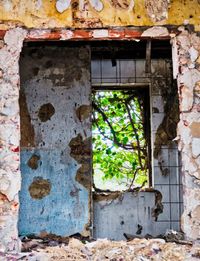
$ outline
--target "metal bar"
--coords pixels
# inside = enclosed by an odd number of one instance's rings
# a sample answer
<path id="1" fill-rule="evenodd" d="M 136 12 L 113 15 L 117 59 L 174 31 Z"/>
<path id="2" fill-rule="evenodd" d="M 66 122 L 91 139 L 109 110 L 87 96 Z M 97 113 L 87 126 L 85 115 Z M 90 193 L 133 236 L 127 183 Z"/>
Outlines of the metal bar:
<path id="1" fill-rule="evenodd" d="M 92 89 L 97 90 L 113 90 L 130 89 L 134 87 L 135 88 L 145 88 L 149 87 L 149 84 L 147 83 L 98 83 L 100 84 L 96 83 L 98 84 L 92 84 Z"/>
<path id="2" fill-rule="evenodd" d="M 145 71 L 147 73 L 151 73 L 151 40 L 148 40 L 146 44 L 146 56 Z"/>

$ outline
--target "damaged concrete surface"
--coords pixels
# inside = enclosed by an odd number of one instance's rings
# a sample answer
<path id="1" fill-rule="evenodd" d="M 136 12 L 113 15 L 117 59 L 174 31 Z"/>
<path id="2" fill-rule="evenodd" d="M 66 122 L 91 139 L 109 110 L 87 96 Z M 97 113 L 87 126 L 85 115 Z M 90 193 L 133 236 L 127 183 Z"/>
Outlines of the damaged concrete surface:
<path id="1" fill-rule="evenodd" d="M 159 214 L 163 212 L 162 200 L 162 196 L 160 192 L 152 190 L 151 192 L 147 190 L 143 192 L 132 192 L 94 193 L 93 213 L 94 217 L 94 230 L 93 232 L 94 238 L 106 238 L 114 240 L 124 240 L 124 233 L 132 234 L 133 235 L 137 234 L 141 236 L 148 234 L 155 236 L 159 234 L 165 233 L 165 227 L 163 231 L 161 225 L 157 221 Z M 138 231 L 138 227 L 140 227 L 140 231 Z"/>
<path id="2" fill-rule="evenodd" d="M 20 193 L 20 209 L 18 226 L 20 235 L 35 234 L 39 234 L 43 231 L 60 235 L 65 236 L 77 233 L 90 233 L 88 228 L 90 225 L 90 202 L 91 170 L 91 136 L 89 111 L 90 105 L 89 97 L 90 93 L 89 72 L 90 65 L 89 58 L 90 55 L 88 47 L 75 48 L 63 46 L 43 46 L 37 47 L 26 47 L 23 49 L 20 61 L 20 75 L 21 79 L 20 100 L 21 124 L 21 161 L 20 168 L 22 176 L 22 185 Z"/>
<path id="3" fill-rule="evenodd" d="M 106 209 L 108 204 L 108 211 L 110 216 L 112 211 L 117 214 L 117 220 L 107 226 L 115 224 L 119 229 L 121 234 L 120 214 L 127 219 L 125 223 L 124 227 L 132 222 L 132 227 L 129 229 L 136 231 L 138 223 L 143 226 L 145 231 L 149 230 L 149 233 L 153 233 L 161 234 L 171 227 L 178 231 L 180 228 L 180 219 L 182 212 L 182 206 L 180 170 L 178 151 L 176 142 L 172 140 L 176 137 L 176 127 L 179 119 L 178 98 L 177 86 L 175 81 L 172 81 L 172 63 L 170 59 L 171 53 L 163 59 L 151 59 L 151 74 L 145 72 L 145 60 L 141 59 L 136 60 L 128 59 L 117 59 L 117 63 L 116 67 L 112 67 L 111 61 L 107 60 L 96 60 L 92 61 L 92 76 L 94 75 L 93 83 L 98 84 L 99 79 L 103 83 L 107 81 L 114 81 L 113 75 L 117 75 L 116 82 L 128 83 L 136 79 L 136 82 L 149 82 L 151 85 L 150 97 L 151 125 L 152 151 L 152 169 L 153 189 L 151 191 L 157 195 L 150 195 L 150 190 L 146 190 L 147 195 L 140 194 L 130 197 L 130 204 L 133 204 L 141 216 L 147 217 L 147 212 L 145 212 L 149 206 L 154 218 L 151 218 L 152 225 L 145 226 L 144 224 L 149 221 L 142 222 L 138 220 L 138 216 L 130 217 L 129 211 L 123 210 L 127 208 L 123 199 L 119 200 L 118 204 L 114 201 L 110 200 L 113 195 L 108 193 L 101 199 L 103 206 L 104 218 L 98 213 L 102 210 L 98 210 L 96 216 L 100 215 L 100 224 L 105 222 L 106 218 Z M 111 233 L 113 238 L 117 237 L 118 230 L 112 231 L 112 228 L 107 230 Z M 94 200 L 94 205 L 99 205 L 100 197 L 95 195 Z M 98 229 L 100 234 L 107 229 L 101 229 L 99 224 Z M 152 37 L 157 29 L 147 30 L 152 33 Z M 156 198 L 152 202 L 152 197 Z M 100 66 L 103 68 L 100 75 L 101 70 Z M 123 77 L 120 78 L 120 72 Z M 119 205 L 122 209 L 118 209 Z M 154 219 L 158 220 L 155 223 Z M 140 204 L 136 205 L 138 201 Z M 125 201 L 127 202 L 126 196 Z M 142 196 L 144 197 L 142 201 Z"/>
<path id="4" fill-rule="evenodd" d="M 166 20 L 168 17 L 169 0 L 145 0 L 145 6 L 147 10 L 147 12 L 149 16 L 154 22 L 158 22 L 164 20 Z"/>
<path id="5" fill-rule="evenodd" d="M 181 33 L 174 42 L 175 47 L 174 48 L 178 50 L 178 60 L 176 56 L 173 60 L 177 60 L 176 66 L 178 67 L 178 73 L 176 76 L 178 81 L 180 112 L 180 119 L 177 130 L 178 134 L 177 138 L 179 142 L 179 150 L 181 151 L 182 159 L 183 186 L 184 212 L 182 218 L 182 228 L 188 238 L 194 239 L 200 237 L 200 222 L 199 224 L 200 214 L 199 210 L 200 204 L 200 150 L 199 152 L 200 144 L 199 128 L 200 118 L 200 107 L 199 109 L 200 101 L 198 91 L 198 86 L 200 79 L 199 59 L 200 55 L 200 37 L 195 33 L 190 33 L 181 26 L 179 29 Z"/>
<path id="6" fill-rule="evenodd" d="M 12 27 L 15 25 L 31 28 L 43 29 L 47 28 L 103 28 L 111 26 L 115 27 L 120 26 L 152 26 L 155 24 L 162 24 L 178 25 L 186 23 L 191 24 L 195 24 L 198 29 L 200 6 L 197 0 L 172 1 L 166 0 L 147 0 L 143 1 L 139 0 L 89 0 L 85 1 L 81 0 L 51 0 L 53 1 L 36 0 L 30 3 L 25 0 L 18 1 L 14 0 L 10 1 L 3 1 L 0 6 L 0 18 L 1 22 L 0 29 L 7 29 Z"/>
<path id="7" fill-rule="evenodd" d="M 20 172 L 19 167 L 20 163 L 19 158 L 20 124 L 19 109 L 18 101 L 19 97 L 19 67 L 18 63 L 23 41 L 26 36 L 26 31 L 20 28 L 16 28 L 7 32 L 0 48 L 0 71 L 1 69 L 0 88 L 1 97 L 0 104 L 1 111 L 0 118 L 1 153 L 0 166 L 1 164 L 0 175 L 0 249 L 2 251 L 17 251 L 20 247 L 20 242 L 18 238 L 17 224 L 19 204 L 18 193 L 20 189 Z"/>
<path id="8" fill-rule="evenodd" d="M 178 87 L 180 110 L 180 119 L 177 132 L 177 138 L 182 158 L 182 173 L 184 185 L 184 213 L 182 217 L 182 228 L 188 238 L 197 239 L 200 235 L 200 225 L 199 221 L 200 213 L 200 152 L 199 148 L 200 140 L 199 126 L 200 122 L 199 94 L 200 84 L 200 37 L 189 28 L 179 27 L 180 34 L 173 39 L 174 57 L 174 70 L 178 83 Z M 4 39 L 0 43 L 1 122 L 0 130 L 1 138 L 0 207 L 0 250 L 6 252 L 19 250 L 20 244 L 18 237 L 17 225 L 19 204 L 18 193 L 20 186 L 20 161 L 19 156 L 20 124 L 18 100 L 19 96 L 19 57 L 23 41 L 26 36 L 26 29 L 16 28 L 6 32 Z M 57 134 L 52 138 L 56 148 L 64 144 L 62 151 L 52 150 L 50 154 L 46 154 L 45 150 L 39 153 L 41 148 L 46 148 L 50 144 L 49 140 L 48 131 L 53 128 L 55 133 L 59 133 L 52 123 L 57 113 L 58 109 L 55 104 L 47 99 L 46 92 L 42 93 L 41 98 L 35 106 L 31 107 L 31 102 L 22 96 L 21 102 L 24 106 L 24 112 L 20 115 L 24 120 L 25 125 L 22 129 L 22 133 L 29 132 L 27 136 L 21 139 L 21 144 L 24 149 L 22 154 L 21 168 L 25 168 L 26 174 L 35 174 L 28 176 L 27 186 L 23 191 L 29 192 L 29 188 L 33 181 L 33 177 L 40 177 L 36 172 L 41 170 L 41 175 L 46 175 L 44 170 L 58 174 L 54 181 L 63 180 L 63 175 L 66 179 L 64 185 L 71 184 L 67 195 L 63 197 L 65 202 L 70 198 L 76 198 L 88 203 L 89 193 L 85 186 L 79 182 L 73 183 L 80 168 L 89 166 L 78 162 L 75 158 L 69 157 L 70 153 L 69 143 L 80 133 L 83 142 L 91 136 L 88 126 L 89 122 L 87 109 L 79 106 L 89 106 L 89 100 L 79 100 L 79 85 L 76 90 L 78 103 L 67 100 L 73 109 L 71 113 L 74 123 L 68 122 L 70 127 L 75 123 L 78 127 L 67 131 L 64 123 L 64 133 L 67 133 L 69 139 L 65 137 L 61 140 Z M 127 9 L 119 14 L 115 9 L 111 16 L 108 6 L 104 13 L 87 20 L 75 19 L 78 17 L 69 15 L 71 11 L 65 13 L 61 19 L 52 7 L 54 3 L 47 3 L 45 8 L 35 13 L 35 3 L 32 11 L 27 8 L 27 1 L 22 1 L 20 5 L 22 9 L 19 17 L 19 4 L 13 12 L 13 4 L 6 1 L 8 5 L 1 7 L 1 20 L 6 22 L 1 24 L 1 29 L 5 29 L 19 25 L 42 28 L 53 28 L 76 25 L 71 20 L 72 16 L 79 26 L 83 20 L 82 26 L 90 27 L 106 25 L 149 25 L 153 22 L 147 17 L 140 23 L 143 7 L 134 11 L 138 16 L 127 15 Z M 28 80 L 30 76 L 41 77 L 45 71 L 47 76 L 44 82 L 38 82 L 38 87 L 51 80 L 50 89 L 52 97 L 55 90 L 60 94 L 56 104 L 63 105 L 58 103 L 62 100 L 62 86 L 66 83 L 71 96 L 75 95 L 71 90 L 74 83 L 81 82 L 82 90 L 84 90 L 85 77 L 83 80 L 82 75 L 88 75 L 87 71 L 76 71 L 76 64 L 70 64 L 70 73 L 61 66 L 61 73 L 56 70 L 52 70 L 52 61 L 46 60 L 42 50 L 39 54 L 35 49 L 30 55 L 34 59 L 46 62 L 42 69 L 38 66 L 26 71 L 23 79 Z M 165 20 L 161 23 L 180 24 L 195 24 L 195 28 L 200 28 L 197 15 L 200 7 L 198 1 L 174 1 L 168 11 L 172 18 L 166 20 L 167 1 L 160 1 L 158 6 L 149 5 L 149 15 L 152 19 Z M 73 199 L 69 208 L 74 208 L 73 216 L 78 220 L 85 213 L 83 224 L 77 230 L 81 230 L 88 223 L 89 217 L 87 203 L 85 208 L 74 207 Z M 46 183 L 43 197 L 34 201 L 40 204 L 44 200 L 45 205 L 40 205 L 39 213 L 44 213 L 44 208 L 48 202 L 46 199 L 50 196 L 52 191 L 56 194 L 54 187 Z M 148 37 L 168 36 L 166 29 L 159 31 L 154 29 L 145 32 Z M 96 34 L 101 37 L 107 34 L 108 30 L 102 30 Z M 180 252 L 185 253 L 181 247 L 178 251 L 174 245 L 175 255 Z M 36 154 L 41 159 L 29 161 Z M 34 95 L 31 91 L 35 89 L 32 83 L 29 97 Z M 40 110 L 44 104 L 48 105 L 44 112 Z M 26 10 L 32 16 L 23 16 Z M 59 159 L 59 166 L 54 162 L 55 158 Z M 43 3 L 38 3 L 37 7 L 39 10 Z M 159 16 L 153 17 L 159 9 Z M 73 176 L 67 171 L 73 169 Z M 106 22 L 103 17 L 110 17 Z M 71 36 L 65 34 L 66 40 Z M 78 57 L 83 60 L 81 52 Z M 77 5 L 73 9 L 78 12 Z M 44 10 L 54 10 L 50 12 L 44 12 Z M 84 111 L 85 116 L 79 115 Z M 42 166 L 37 162 L 43 161 Z M 65 225 L 59 229 L 67 228 Z M 43 180 L 49 180 L 44 176 Z M 63 126 L 61 119 L 59 123 Z M 137 14 L 137 10 L 142 11 Z M 79 13 L 79 18 L 83 15 Z M 62 173 L 67 173 L 66 177 Z M 73 227 L 73 223 L 68 227 Z M 190 255 L 188 260 L 192 260 Z M 77 164 L 82 164 L 82 167 Z"/>
<path id="9" fill-rule="evenodd" d="M 91 189 L 92 183 L 91 170 L 92 172 L 92 157 L 91 159 L 92 151 L 92 143 L 91 138 L 88 138 L 83 140 L 83 138 L 79 133 L 78 136 L 70 140 L 69 146 L 71 150 L 70 152 L 70 156 L 76 160 L 81 166 L 78 170 L 76 174 L 76 181 L 83 185 L 85 187 L 89 190 Z M 85 117 L 83 112 L 83 118 Z"/>

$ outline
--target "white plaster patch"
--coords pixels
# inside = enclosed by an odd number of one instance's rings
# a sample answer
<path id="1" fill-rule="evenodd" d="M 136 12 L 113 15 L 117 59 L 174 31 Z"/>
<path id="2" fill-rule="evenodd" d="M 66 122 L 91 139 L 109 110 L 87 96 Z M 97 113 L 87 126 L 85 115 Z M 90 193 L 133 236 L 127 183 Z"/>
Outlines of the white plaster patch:
<path id="1" fill-rule="evenodd" d="M 198 55 L 199 55 L 197 50 L 192 46 L 189 50 L 190 58 L 192 62 L 195 62 L 198 57 Z"/>
<path id="2" fill-rule="evenodd" d="M 12 10 L 13 4 L 12 6 L 12 1 L 10 0 L 4 0 L 4 5 L 3 3 L 4 7 L 4 8 L 6 12 L 10 12 Z"/>
<path id="3" fill-rule="evenodd" d="M 1 99 L 0 129 L 1 143 L 1 155 L 0 162 L 1 168 L 0 179 L 0 190 L 6 195 L 7 199 L 0 202 L 1 206 L 2 214 L 0 217 L 0 248 L 5 251 L 19 251 L 20 246 L 18 238 L 17 225 L 18 201 L 18 197 L 17 195 L 20 188 L 20 180 L 21 182 L 19 167 L 19 154 L 18 150 L 12 151 L 14 145 L 15 150 L 19 145 L 20 136 L 19 119 L 19 106 L 18 102 L 19 94 L 19 57 L 23 43 L 23 41 L 27 34 L 26 30 L 19 28 L 15 28 L 6 32 L 4 39 L 5 44 L 0 50 L 0 67 L 3 73 L 0 83 Z M 13 204 L 14 208 L 10 205 L 8 204 Z"/>
<path id="4" fill-rule="evenodd" d="M 186 31 L 184 31 L 184 26 L 183 29 L 183 33 L 180 35 L 179 35 L 177 39 L 180 44 L 181 42 L 181 49 L 187 52 L 188 50 L 191 46 L 190 40 L 188 36 L 188 32 Z M 180 49 L 179 51 L 181 51 Z"/>
<path id="5" fill-rule="evenodd" d="M 200 154 L 200 139 L 198 138 L 193 138 L 192 143 L 192 153 L 195 158 L 197 158 Z"/>
<path id="6" fill-rule="evenodd" d="M 4 37 L 4 41 L 6 44 L 8 49 L 14 52 L 20 53 L 22 47 L 23 41 L 27 34 L 27 31 L 21 28 L 15 28 L 6 32 L 5 36 Z"/>
<path id="7" fill-rule="evenodd" d="M 178 127 L 178 133 L 180 137 L 181 135 L 181 139 L 185 145 L 189 145 L 191 141 L 191 133 L 190 128 L 187 127 L 182 124 L 182 122 L 179 122 Z"/>
<path id="8" fill-rule="evenodd" d="M 32 30 L 30 31 L 28 36 L 30 37 L 28 38 L 41 39 L 46 39 L 47 34 L 50 34 L 51 32 L 51 30 Z"/>
<path id="9" fill-rule="evenodd" d="M 198 169 L 198 167 L 194 159 L 192 159 L 192 156 L 190 152 L 190 148 L 191 147 L 187 146 L 187 150 L 183 153 L 182 154 L 182 162 L 184 163 L 185 167 L 185 169 L 184 170 L 188 172 L 191 176 L 194 176 L 194 174 Z"/>
<path id="10" fill-rule="evenodd" d="M 196 82 L 200 80 L 200 72 L 198 70 L 194 69 L 189 69 L 191 70 L 187 69 L 189 70 L 185 71 L 184 72 L 181 76 L 180 74 L 179 77 L 180 83 L 186 86 L 191 90 L 193 91 L 194 85 L 195 87 Z"/>
<path id="11" fill-rule="evenodd" d="M 186 86 L 183 86 L 181 89 L 181 94 L 182 98 L 181 99 L 180 110 L 183 111 L 188 111 L 192 108 L 193 104 L 193 91 Z"/>
<path id="12" fill-rule="evenodd" d="M 12 97 L 8 97 L 5 99 L 2 98 L 0 101 L 1 114 L 4 115 L 13 116 L 17 114 L 18 112 L 19 114 L 19 110 L 18 97 L 14 97 L 10 96 Z"/>
<path id="13" fill-rule="evenodd" d="M 107 38 L 109 35 L 108 30 L 104 29 L 100 29 L 102 30 L 94 30 L 93 33 L 93 37 L 96 38 Z"/>
<path id="14" fill-rule="evenodd" d="M 73 36 L 73 32 L 70 30 L 62 30 L 61 32 L 61 36 L 60 40 L 67 40 L 72 38 Z"/>
<path id="15" fill-rule="evenodd" d="M 167 28 L 159 26 L 156 26 L 152 27 L 144 31 L 141 36 L 144 37 L 149 37 L 153 38 L 156 37 L 169 36 L 169 33 Z"/>
<path id="16" fill-rule="evenodd" d="M 5 193 L 8 188 L 9 188 L 10 184 L 10 182 L 7 176 L 7 173 L 2 173 L 2 170 L 0 170 L 0 182 L 1 180 L 0 185 L 0 192 L 1 192 Z"/>
<path id="17" fill-rule="evenodd" d="M 37 0 L 36 5 L 36 10 L 39 10 L 42 6 L 42 0 Z"/>
<path id="18" fill-rule="evenodd" d="M 10 147 L 9 149 L 4 149 L 3 153 L 2 151 L 1 154 L 1 158 L 0 163 L 2 167 L 2 169 L 6 171 L 7 174 L 10 171 L 14 173 L 18 173 L 19 171 L 19 154 L 18 154 L 14 152 L 10 151 Z"/>
<path id="19" fill-rule="evenodd" d="M 16 130 L 16 126 L 13 124 L 9 124 L 3 123 L 5 124 L 1 124 L 0 129 L 0 133 L 2 141 L 3 142 L 4 142 L 10 145 L 18 146 L 19 144 L 19 134 Z"/>
<path id="20" fill-rule="evenodd" d="M 98 0 L 89 0 L 89 1 L 91 5 L 95 10 L 99 12 L 102 11 L 104 6 L 103 5 L 102 1 Z"/>
<path id="21" fill-rule="evenodd" d="M 172 40 L 172 54 L 173 70 L 173 78 L 176 79 L 178 74 L 178 66 L 179 68 L 178 59 L 178 51 L 177 40 L 178 39 L 174 38 Z"/>
<path id="22" fill-rule="evenodd" d="M 56 5 L 56 10 L 60 13 L 62 13 L 68 9 L 70 5 L 71 1 L 72 0 L 57 0 Z"/>

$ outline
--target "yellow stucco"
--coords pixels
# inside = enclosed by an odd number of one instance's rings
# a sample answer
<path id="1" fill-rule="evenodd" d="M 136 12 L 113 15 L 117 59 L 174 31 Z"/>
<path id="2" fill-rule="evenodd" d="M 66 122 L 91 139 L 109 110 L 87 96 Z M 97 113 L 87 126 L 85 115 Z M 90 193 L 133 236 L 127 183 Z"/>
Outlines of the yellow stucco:
<path id="1" fill-rule="evenodd" d="M 115 9 L 108 0 L 102 0 L 104 7 L 102 11 L 98 12 L 93 9 L 88 3 L 87 8 L 88 10 L 82 12 L 78 10 L 76 11 L 70 7 L 62 13 L 57 12 L 55 5 L 57 0 L 0 0 L 0 29 L 6 29 L 13 26 L 20 25 L 29 28 L 67 28 L 71 27 L 76 28 L 98 27 L 119 26 L 150 26 L 155 25 L 148 16 L 145 7 L 144 0 L 135 0 L 135 4 L 132 10 Z M 156 25 L 176 25 L 187 24 L 187 23 L 195 25 L 196 30 L 200 30 L 200 5 L 197 0 L 172 0 L 168 12 L 168 19 L 164 20 L 161 22 L 156 23 Z"/>

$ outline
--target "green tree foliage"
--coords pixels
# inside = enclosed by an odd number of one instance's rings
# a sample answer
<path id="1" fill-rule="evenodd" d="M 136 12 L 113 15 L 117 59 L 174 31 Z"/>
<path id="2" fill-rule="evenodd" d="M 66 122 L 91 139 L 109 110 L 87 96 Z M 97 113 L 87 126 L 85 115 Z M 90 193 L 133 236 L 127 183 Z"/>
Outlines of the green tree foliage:
<path id="1" fill-rule="evenodd" d="M 133 91 L 95 91 L 92 98 L 93 110 L 92 120 L 93 124 L 93 169 L 95 176 L 99 169 L 103 174 L 103 180 L 108 179 L 117 178 L 119 182 L 124 182 L 127 188 L 131 189 L 137 186 L 143 186 L 147 181 L 148 166 L 147 155 L 147 142 L 145 137 L 144 124 L 144 112 L 143 108 L 144 100 Z"/>

